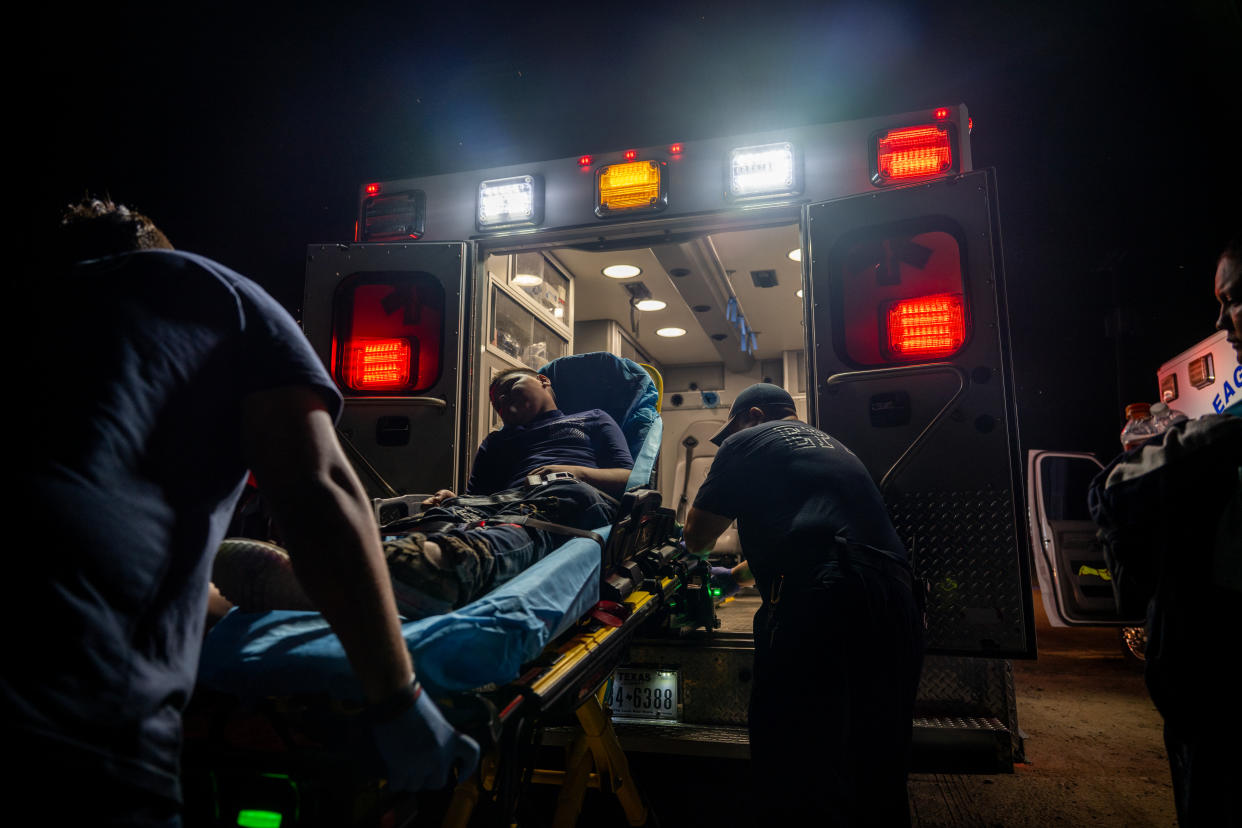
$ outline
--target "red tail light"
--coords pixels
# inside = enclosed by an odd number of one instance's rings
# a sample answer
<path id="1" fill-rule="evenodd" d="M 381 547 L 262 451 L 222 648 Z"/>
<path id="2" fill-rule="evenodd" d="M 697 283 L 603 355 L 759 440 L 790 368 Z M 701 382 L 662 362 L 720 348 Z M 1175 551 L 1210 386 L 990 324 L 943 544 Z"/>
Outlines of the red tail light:
<path id="1" fill-rule="evenodd" d="M 910 179 L 947 172 L 953 166 L 953 152 L 950 134 L 946 128 L 930 125 L 891 130 L 877 139 L 875 182 L 880 183 Z"/>
<path id="2" fill-rule="evenodd" d="M 354 390 L 363 391 L 399 389 L 410 385 L 411 378 L 412 352 L 410 340 L 400 338 L 396 339 L 372 339 L 352 340 L 347 343 L 345 351 L 345 376 L 347 385 Z"/>
<path id="3" fill-rule="evenodd" d="M 579 166 L 586 167 L 590 166 L 593 160 L 592 156 L 588 155 L 582 155 L 578 160 Z"/>
<path id="4" fill-rule="evenodd" d="M 904 358 L 946 356 L 960 349 L 964 341 L 966 331 L 963 297 L 959 294 L 941 294 L 897 301 L 890 306 L 886 314 L 888 348 L 893 355 Z"/>
<path id="5" fill-rule="evenodd" d="M 379 195 L 382 191 L 382 186 L 378 183 L 371 183 L 365 186 L 365 191 L 368 196 L 374 196 Z"/>

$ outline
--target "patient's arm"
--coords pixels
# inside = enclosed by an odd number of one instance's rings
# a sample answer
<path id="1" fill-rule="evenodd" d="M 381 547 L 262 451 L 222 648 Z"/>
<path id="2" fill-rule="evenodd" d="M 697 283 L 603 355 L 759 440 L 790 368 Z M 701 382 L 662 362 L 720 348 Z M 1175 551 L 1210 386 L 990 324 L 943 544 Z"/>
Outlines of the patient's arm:
<path id="1" fill-rule="evenodd" d="M 610 494 L 618 496 L 623 494 L 631 472 L 629 468 L 617 468 L 599 469 L 576 465 L 558 464 L 548 464 L 535 469 L 530 473 L 540 475 L 556 472 L 570 472 L 578 479 Z"/>
<path id="2" fill-rule="evenodd" d="M 450 490 L 442 489 L 422 501 L 421 505 L 424 510 L 439 505 L 444 501 L 456 497 L 456 494 Z"/>

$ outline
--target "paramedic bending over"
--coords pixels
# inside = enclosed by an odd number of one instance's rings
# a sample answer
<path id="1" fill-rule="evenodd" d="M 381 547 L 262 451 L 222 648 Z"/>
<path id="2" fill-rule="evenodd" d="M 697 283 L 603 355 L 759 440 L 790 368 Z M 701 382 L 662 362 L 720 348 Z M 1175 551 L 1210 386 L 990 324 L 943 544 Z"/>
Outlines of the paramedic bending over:
<path id="1" fill-rule="evenodd" d="M 749 718 L 752 780 L 760 812 L 772 824 L 861 825 L 909 825 L 906 787 L 914 701 L 922 661 L 923 629 L 903 546 L 894 530 L 877 489 L 863 464 L 840 442 L 797 419 L 792 397 L 779 386 L 761 383 L 741 391 L 731 409 L 729 422 L 712 440 L 721 446 L 688 514 L 683 537 L 692 553 L 705 554 L 735 518 L 747 560 L 733 570 L 738 582 L 756 581 L 763 601 L 754 621 L 755 663 Z"/>
<path id="2" fill-rule="evenodd" d="M 342 404 L 339 394 L 291 317 L 256 284 L 210 259 L 175 251 L 150 219 L 110 202 L 89 200 L 70 208 L 49 246 L 64 262 L 28 276 L 32 330 L 54 333 L 28 356 L 30 398 L 42 407 L 25 427 L 30 445 L 38 447 L 21 513 L 47 536 L 43 545 L 12 561 L 28 612 L 4 601 L 3 743 L 17 762 L 5 775 L 7 800 L 37 804 L 59 824 L 179 825 L 181 713 L 193 689 L 207 602 L 209 566 L 250 467 L 268 495 L 303 585 L 339 635 L 371 708 L 376 746 L 388 763 L 389 784 L 401 789 L 442 785 L 452 760 L 472 769 L 478 746 L 454 732 L 414 681 L 369 504 L 335 437 L 333 424 Z"/>

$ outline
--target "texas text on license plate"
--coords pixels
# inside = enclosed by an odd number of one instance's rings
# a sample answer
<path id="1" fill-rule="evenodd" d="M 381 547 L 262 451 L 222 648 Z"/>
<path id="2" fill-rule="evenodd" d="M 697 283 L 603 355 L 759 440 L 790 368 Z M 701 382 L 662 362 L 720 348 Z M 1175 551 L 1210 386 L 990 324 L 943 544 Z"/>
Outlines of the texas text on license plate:
<path id="1" fill-rule="evenodd" d="M 643 667 L 619 667 L 614 672 L 608 690 L 608 702 L 614 718 L 678 720 L 679 676 L 676 670 Z"/>

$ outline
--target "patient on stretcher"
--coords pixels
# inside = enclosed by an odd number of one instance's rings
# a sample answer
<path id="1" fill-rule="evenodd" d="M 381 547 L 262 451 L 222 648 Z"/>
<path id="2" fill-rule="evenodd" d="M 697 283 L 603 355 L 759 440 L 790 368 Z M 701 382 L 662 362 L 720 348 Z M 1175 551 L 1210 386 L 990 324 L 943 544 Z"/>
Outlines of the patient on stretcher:
<path id="1" fill-rule="evenodd" d="M 495 377 L 488 392 L 504 426 L 484 439 L 474 459 L 465 497 L 443 489 L 423 501 L 424 513 L 381 528 L 383 544 L 399 612 L 408 619 L 427 617 L 461 607 L 514 577 L 574 535 L 556 527 L 589 530 L 612 523 L 618 497 L 624 490 L 633 462 L 623 433 L 611 416 L 598 408 L 566 415 L 558 407 L 549 378 L 528 369 L 513 369 Z M 226 598 L 246 611 L 277 609 L 314 609 L 298 584 L 287 555 L 274 544 L 232 539 L 220 547 L 212 579 Z"/>

